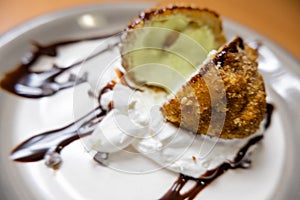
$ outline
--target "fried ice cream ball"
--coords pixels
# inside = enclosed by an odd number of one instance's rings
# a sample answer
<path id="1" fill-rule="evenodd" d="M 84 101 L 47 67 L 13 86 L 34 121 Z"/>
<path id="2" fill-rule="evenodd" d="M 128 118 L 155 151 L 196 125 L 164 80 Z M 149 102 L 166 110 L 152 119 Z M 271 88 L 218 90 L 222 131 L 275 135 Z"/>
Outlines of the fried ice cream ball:
<path id="1" fill-rule="evenodd" d="M 158 85 L 154 83 L 160 81 L 156 78 L 161 74 L 168 74 L 168 72 L 162 71 L 161 65 L 166 66 L 187 80 L 190 76 L 205 59 L 210 50 L 217 49 L 226 42 L 222 27 L 222 22 L 217 13 L 210 10 L 187 6 L 169 6 L 165 7 L 156 7 L 142 13 L 129 24 L 121 43 L 122 65 L 127 72 L 131 79 L 137 83 L 152 85 Z M 171 80 L 159 85 L 166 88 L 175 84 Z M 146 70 L 138 70 L 140 66 L 144 66 Z"/>
<path id="2" fill-rule="evenodd" d="M 206 61 L 197 73 L 177 92 L 173 98 L 163 105 L 161 110 L 166 120 L 179 127 L 190 130 L 195 133 L 218 137 L 225 139 L 244 138 L 254 134 L 260 127 L 260 125 L 265 116 L 266 110 L 266 93 L 263 79 L 257 70 L 258 64 L 256 61 L 258 54 L 256 50 L 248 46 L 240 37 L 236 37 L 229 43 L 222 47 Z M 214 126 L 209 128 L 209 124 L 214 124 Z M 224 115 L 224 120 L 221 119 Z"/>

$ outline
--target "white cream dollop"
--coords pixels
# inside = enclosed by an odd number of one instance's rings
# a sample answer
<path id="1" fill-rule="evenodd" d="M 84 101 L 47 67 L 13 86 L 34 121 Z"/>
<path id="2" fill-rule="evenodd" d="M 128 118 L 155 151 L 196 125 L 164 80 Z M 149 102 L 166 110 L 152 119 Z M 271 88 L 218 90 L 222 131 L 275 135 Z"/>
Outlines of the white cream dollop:
<path id="1" fill-rule="evenodd" d="M 104 95 L 102 102 L 110 102 L 104 98 L 110 98 L 114 103 L 114 109 L 106 116 L 93 133 L 88 142 L 88 149 L 92 149 L 97 151 L 110 153 L 119 151 L 130 145 L 146 157 L 149 158 L 161 166 L 173 171 L 183 173 L 191 176 L 198 177 L 208 170 L 216 167 L 225 161 L 233 160 L 239 150 L 246 144 L 249 139 L 237 139 L 228 141 L 201 135 L 196 135 L 186 130 L 178 128 L 165 121 L 160 111 L 160 108 L 167 98 L 167 94 L 163 92 L 158 92 L 144 87 L 142 91 L 132 90 L 125 86 L 118 84 L 112 92 Z M 253 137 L 260 133 L 250 136 Z"/>
<path id="2" fill-rule="evenodd" d="M 101 104 L 104 109 L 108 109 L 109 102 L 113 101 L 114 107 L 104 118 L 98 125 L 91 136 L 84 141 L 88 150 L 92 150 L 109 153 L 116 152 L 121 150 L 132 144 L 134 140 L 143 138 L 146 133 L 150 131 L 148 127 L 150 123 L 153 130 L 163 120 L 162 116 L 158 116 L 160 118 L 152 119 L 151 116 L 154 112 L 156 116 L 159 111 L 152 108 L 160 109 L 158 105 L 153 107 L 152 103 L 156 101 L 155 99 L 162 99 L 161 96 L 165 96 L 164 92 L 159 95 L 150 95 L 146 92 L 134 91 L 118 83 L 113 90 L 102 95 Z"/>

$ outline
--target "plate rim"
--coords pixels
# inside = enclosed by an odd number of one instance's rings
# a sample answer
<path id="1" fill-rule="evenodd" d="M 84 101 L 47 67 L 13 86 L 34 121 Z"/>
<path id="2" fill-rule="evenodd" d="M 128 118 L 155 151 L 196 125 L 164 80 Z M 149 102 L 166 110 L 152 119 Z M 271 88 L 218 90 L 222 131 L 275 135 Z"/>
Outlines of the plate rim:
<path id="1" fill-rule="evenodd" d="M 152 6 L 156 3 L 137 2 L 139 3 L 94 3 L 86 5 L 81 5 L 63 9 L 53 12 L 48 13 L 24 22 L 9 30 L 4 33 L 0 36 L 0 47 L 10 43 L 15 38 L 20 36 L 24 33 L 28 31 L 32 30 L 47 23 L 57 19 L 84 12 L 88 12 L 94 10 L 99 10 L 99 7 L 108 7 L 106 8 L 118 7 L 123 9 L 127 9 L 133 6 L 138 9 L 139 8 L 144 9 Z M 224 22 L 228 23 L 243 29 L 245 31 L 255 35 L 263 40 L 265 45 L 273 51 L 278 59 L 282 62 L 287 60 L 292 63 L 293 66 L 289 66 L 289 69 L 295 72 L 300 78 L 300 62 L 298 58 L 283 47 L 279 44 L 260 33 L 244 25 L 234 21 L 226 17 L 221 15 Z M 296 194 L 289 193 L 288 188 L 284 191 L 280 191 L 284 193 L 278 195 L 273 197 L 277 198 L 288 196 L 289 197 L 296 197 Z M 295 142 L 300 143 L 300 135 Z M 293 163 L 300 163 L 300 158 Z M 291 180 L 288 181 L 291 182 Z"/>

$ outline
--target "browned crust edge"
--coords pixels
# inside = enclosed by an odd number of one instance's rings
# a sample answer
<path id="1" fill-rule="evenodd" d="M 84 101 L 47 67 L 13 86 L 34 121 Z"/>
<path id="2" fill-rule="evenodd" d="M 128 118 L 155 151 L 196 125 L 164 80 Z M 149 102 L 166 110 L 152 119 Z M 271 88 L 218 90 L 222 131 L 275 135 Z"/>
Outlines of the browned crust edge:
<path id="1" fill-rule="evenodd" d="M 258 56 L 257 51 L 251 48 L 243 42 L 242 38 L 237 37 L 228 44 L 221 47 L 211 60 L 194 76 L 190 80 L 171 100 L 163 105 L 162 112 L 166 119 L 168 121 L 179 127 L 186 129 L 191 130 L 200 134 L 207 134 L 211 136 L 217 136 L 224 139 L 245 138 L 255 133 L 259 128 L 261 123 L 265 116 L 266 110 L 266 96 L 263 78 L 257 70 L 257 64 L 256 60 Z M 211 72 L 210 68 L 218 65 L 220 75 L 223 79 L 226 92 L 226 117 L 224 126 L 218 134 L 214 135 L 207 132 L 211 117 L 211 101 L 205 81 L 203 79 L 204 76 L 210 76 Z M 188 99 L 194 101 L 194 104 L 186 105 L 181 103 L 184 97 L 188 97 Z M 232 74 L 238 81 L 231 79 Z M 200 113 L 200 118 L 196 118 Z M 199 120 L 196 123 L 195 119 Z M 190 94 L 194 92 L 195 90 L 195 94 Z"/>
<path id="2" fill-rule="evenodd" d="M 218 18 L 220 17 L 218 13 L 207 8 L 201 8 L 193 6 L 179 5 L 170 5 L 166 6 L 159 6 L 151 8 L 143 12 L 142 12 L 128 24 L 128 28 L 127 26 L 126 30 L 127 31 L 134 28 L 138 25 L 142 24 L 146 21 L 157 15 L 159 15 L 164 13 L 167 11 L 171 11 L 173 12 L 178 10 L 195 11 L 201 11 L 210 13 L 216 17 Z M 222 24 L 221 23 L 219 29 L 223 30 L 222 28 Z"/>

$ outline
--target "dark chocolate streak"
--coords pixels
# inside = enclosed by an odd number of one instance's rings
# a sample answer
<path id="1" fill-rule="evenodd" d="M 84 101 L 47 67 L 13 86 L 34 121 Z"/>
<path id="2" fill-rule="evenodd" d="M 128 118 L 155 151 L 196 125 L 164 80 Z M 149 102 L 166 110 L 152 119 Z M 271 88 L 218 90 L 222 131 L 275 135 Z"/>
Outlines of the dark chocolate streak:
<path id="1" fill-rule="evenodd" d="M 11 159 L 15 161 L 24 162 L 31 162 L 38 161 L 44 159 L 46 155 L 55 152 L 59 154 L 62 149 L 74 141 L 80 138 L 91 134 L 94 130 L 97 125 L 103 118 L 112 108 L 112 106 L 108 104 L 109 108 L 107 111 L 100 106 L 96 108 L 90 112 L 86 115 L 75 122 L 68 125 L 62 128 L 50 131 L 36 135 L 26 140 L 14 148 L 11 153 Z M 103 94 L 113 89 L 115 85 L 115 83 L 110 82 L 100 91 L 99 100 L 100 101 Z"/>
<path id="2" fill-rule="evenodd" d="M 249 140 L 247 144 L 239 151 L 233 162 L 225 162 L 213 169 L 206 171 L 206 173 L 199 178 L 196 178 L 188 176 L 181 174 L 171 188 L 160 200 L 189 200 L 193 199 L 207 186 L 213 181 L 221 175 L 225 173 L 228 169 L 246 168 L 250 165 L 249 160 L 243 160 L 243 159 L 247 152 L 250 147 L 260 141 L 263 137 L 264 136 L 260 135 Z M 186 192 L 182 194 L 180 194 L 180 192 L 183 188 L 186 183 L 191 180 L 196 182 L 195 186 L 194 186 Z"/>
<path id="3" fill-rule="evenodd" d="M 91 55 L 85 59 L 77 62 L 69 66 L 62 68 L 54 64 L 52 68 L 46 71 L 38 72 L 32 71 L 31 67 L 41 56 L 46 55 L 52 57 L 57 56 L 57 48 L 61 46 L 83 41 L 102 39 L 108 38 L 113 36 L 118 37 L 117 33 L 111 34 L 97 37 L 82 39 L 59 42 L 47 46 L 43 46 L 35 42 L 33 44 L 37 49 L 29 54 L 17 68 L 10 72 L 6 74 L 0 82 L 1 88 L 9 92 L 23 97 L 30 98 L 39 98 L 52 95 L 56 93 L 61 90 L 72 87 L 81 83 L 85 82 L 87 78 L 86 76 L 75 78 L 77 77 L 71 76 L 68 78 L 70 79 L 63 83 L 59 83 L 55 81 L 56 77 L 73 68 L 79 65 L 83 62 L 91 59 L 109 50 L 114 46 L 118 45 L 119 41 L 108 46 L 104 49 L 96 53 Z"/>
<path id="4" fill-rule="evenodd" d="M 260 135 L 250 139 L 238 152 L 235 157 L 233 161 L 228 161 L 223 163 L 217 167 L 213 169 L 206 171 L 200 178 L 196 178 L 182 174 L 180 174 L 178 178 L 172 186 L 160 200 L 189 200 L 193 199 L 204 189 L 212 182 L 227 171 L 227 170 L 232 169 L 245 168 L 249 168 L 251 164 L 251 160 L 247 157 L 245 157 L 250 147 L 256 144 L 263 139 L 263 135 Z M 274 108 L 273 104 L 267 104 L 267 111 L 265 127 L 266 129 L 270 126 L 271 122 L 271 118 Z M 189 190 L 182 194 L 180 193 L 188 181 L 194 181 L 195 185 Z"/>
<path id="5" fill-rule="evenodd" d="M 267 103 L 267 109 L 266 113 L 267 111 L 266 118 L 266 122 L 264 126 L 265 129 L 269 128 L 270 124 L 271 124 L 271 120 L 272 114 L 274 110 L 274 105 L 269 103 Z"/>
<path id="6" fill-rule="evenodd" d="M 104 116 L 106 112 L 102 111 L 99 107 L 94 110 L 83 117 L 77 121 L 66 126 L 61 128 L 36 135 L 26 140 L 14 148 L 11 153 L 11 157 L 14 161 L 25 162 L 32 162 L 42 160 L 49 151 L 54 152 L 60 153 L 63 148 L 72 142 L 86 135 L 89 135 L 92 131 L 97 122 L 101 121 L 102 117 Z"/>

